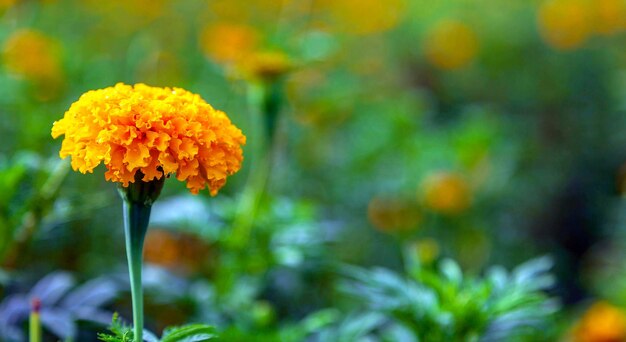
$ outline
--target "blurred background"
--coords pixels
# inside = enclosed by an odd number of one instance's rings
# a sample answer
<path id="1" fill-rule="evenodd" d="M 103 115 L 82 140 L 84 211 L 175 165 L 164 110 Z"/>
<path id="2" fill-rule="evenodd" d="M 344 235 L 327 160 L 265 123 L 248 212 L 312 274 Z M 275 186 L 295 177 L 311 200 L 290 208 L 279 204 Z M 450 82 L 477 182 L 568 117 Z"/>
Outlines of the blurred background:
<path id="1" fill-rule="evenodd" d="M 409 277 L 408 260 L 436 270 L 441 260 L 455 260 L 464 274 L 479 280 L 493 264 L 509 269 L 531 258 L 549 255 L 555 280 L 543 294 L 559 303 L 550 326 L 538 340 L 576 339 L 582 341 L 626 341 L 626 204 L 621 196 L 626 187 L 626 2 L 622 0 L 437 0 L 178 0 L 0 0 L 0 340 L 24 341 L 30 297 L 42 297 L 46 339 L 88 341 L 110 321 L 112 311 L 131 318 L 120 201 L 114 184 L 105 182 L 103 166 L 87 176 L 74 172 L 57 156 L 61 144 L 50 137 L 51 126 L 85 91 L 111 86 L 118 82 L 181 87 L 201 95 L 211 105 L 226 112 L 248 137 L 243 170 L 231 177 L 217 197 L 189 195 L 183 184 L 170 179 L 155 207 L 145 249 L 146 312 L 148 328 L 159 333 L 164 327 L 197 321 L 216 325 L 228 340 L 324 340 L 320 331 L 337 322 L 347 322 L 358 306 L 337 289 L 346 276 L 342 266 L 382 269 Z M 396 340 L 411 341 L 410 334 L 398 333 Z M 374 342 L 380 328 L 367 331 Z M 355 319 L 355 326 L 365 327 L 369 321 Z M 593 331 L 594 322 L 611 322 Z M 365 283 L 377 275 L 362 275 Z"/>

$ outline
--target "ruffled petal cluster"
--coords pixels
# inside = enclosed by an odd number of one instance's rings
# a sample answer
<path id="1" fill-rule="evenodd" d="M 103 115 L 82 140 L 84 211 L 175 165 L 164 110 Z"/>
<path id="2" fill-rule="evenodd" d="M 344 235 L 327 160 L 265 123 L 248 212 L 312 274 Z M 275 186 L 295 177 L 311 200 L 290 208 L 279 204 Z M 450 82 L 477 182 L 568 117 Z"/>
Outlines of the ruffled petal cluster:
<path id="1" fill-rule="evenodd" d="M 138 84 L 132 86 L 119 83 L 113 87 L 86 92 L 71 106 L 63 118 L 53 124 L 52 133 L 53 138 L 65 135 L 60 152 L 61 159 L 70 156 L 73 169 L 83 173 L 90 172 L 102 162 L 107 168 L 106 179 L 126 186 L 135 181 L 135 175 L 143 175 L 142 180 L 146 182 L 176 173 L 176 178 L 187 183 L 187 187 L 195 194 L 208 187 L 212 196 L 225 184 L 227 177 L 239 170 L 243 159 L 242 148 L 247 138 L 233 125 L 225 113 L 215 109 L 203 100 L 200 96 L 179 88 L 161 88 Z"/>

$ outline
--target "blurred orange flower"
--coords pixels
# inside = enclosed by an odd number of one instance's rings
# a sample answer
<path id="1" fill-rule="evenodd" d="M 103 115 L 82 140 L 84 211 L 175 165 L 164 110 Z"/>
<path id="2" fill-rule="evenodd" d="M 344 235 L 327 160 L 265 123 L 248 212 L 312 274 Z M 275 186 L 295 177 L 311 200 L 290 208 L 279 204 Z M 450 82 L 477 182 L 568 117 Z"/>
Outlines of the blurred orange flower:
<path id="1" fill-rule="evenodd" d="M 214 109 L 199 96 L 179 88 L 160 88 L 139 84 L 132 86 L 119 83 L 115 86 L 85 93 L 70 108 L 62 119 L 54 123 L 51 134 L 54 138 L 65 135 L 60 153 L 61 159 L 71 155 L 73 169 L 83 173 L 90 172 L 103 161 L 108 170 L 105 175 L 107 180 L 122 183 L 125 187 L 143 174 L 142 180 L 147 182 L 174 173 L 179 180 L 187 182 L 187 186 L 194 195 L 208 186 L 212 196 L 226 183 L 226 178 L 240 169 L 243 157 L 241 148 L 246 139 L 240 130 L 232 124 L 226 114 Z"/>
<path id="2" fill-rule="evenodd" d="M 0 0 L 0 11 L 3 11 L 11 7 L 16 4 L 18 0 Z"/>
<path id="3" fill-rule="evenodd" d="M 604 301 L 600 301 L 593 304 L 587 311 L 575 327 L 573 333 L 573 340 L 576 342 L 615 342 L 626 341 L 626 315 L 624 311 Z"/>
<path id="4" fill-rule="evenodd" d="M 373 197 L 368 204 L 368 218 L 371 224 L 378 229 L 385 232 L 394 232 L 411 230 L 416 228 L 421 219 L 421 215 L 417 210 L 416 206 L 409 202 L 404 200 L 379 197 Z"/>
<path id="5" fill-rule="evenodd" d="M 595 31 L 600 34 L 608 35 L 616 33 L 625 29 L 626 27 L 626 4 L 624 0 L 593 0 L 594 16 L 593 26 Z"/>
<path id="6" fill-rule="evenodd" d="M 39 81 L 46 80 L 55 80 L 61 78 L 61 71 L 60 62 L 57 53 L 55 44 L 52 39 L 47 36 L 43 33 L 32 29 L 23 29 L 13 33 L 7 40 L 4 45 L 3 52 L 3 58 L 6 68 L 10 71 L 31 80 Z"/>
<path id="7" fill-rule="evenodd" d="M 250 26 L 239 24 L 221 22 L 212 24 L 204 28 L 200 36 L 200 44 L 202 49 L 206 56 L 220 63 L 233 63 L 248 55 L 257 48 L 259 40 L 259 34 Z"/>
<path id="8" fill-rule="evenodd" d="M 540 32 L 545 42 L 554 48 L 561 50 L 567 50 L 574 49 L 582 45 L 586 41 L 590 34 L 592 29 L 593 12 L 589 2 L 585 0 L 549 0 L 543 2 L 539 8 L 538 13 L 538 23 Z"/>
<path id="9" fill-rule="evenodd" d="M 175 233 L 164 229 L 150 229 L 146 236 L 144 251 L 144 257 L 147 262 L 159 265 L 178 273 L 189 273 L 198 269 L 202 263 L 209 259 L 210 250 L 208 246 L 195 236 L 178 232 Z"/>
<path id="10" fill-rule="evenodd" d="M 472 28 L 463 22 L 455 20 L 445 20 L 438 23 L 428 31 L 424 43 L 424 50 L 427 60 L 436 67 L 446 70 L 460 69 L 470 64 L 477 54 L 479 47 L 478 37 Z"/>
<path id="11" fill-rule="evenodd" d="M 459 174 L 451 172 L 437 172 L 426 177 L 422 184 L 423 198 L 425 206 L 433 211 L 446 214 L 457 214 L 465 210 L 470 206 L 471 200 L 470 188 L 466 180 Z"/>

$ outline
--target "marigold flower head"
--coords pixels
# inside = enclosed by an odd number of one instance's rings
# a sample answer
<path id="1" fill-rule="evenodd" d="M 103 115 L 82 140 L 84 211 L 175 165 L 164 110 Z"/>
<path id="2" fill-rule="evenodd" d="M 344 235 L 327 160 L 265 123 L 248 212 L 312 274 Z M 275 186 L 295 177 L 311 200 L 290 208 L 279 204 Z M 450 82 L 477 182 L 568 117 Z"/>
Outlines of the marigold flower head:
<path id="1" fill-rule="evenodd" d="M 83 173 L 90 172 L 102 162 L 109 170 L 104 174 L 107 180 L 121 183 L 126 187 L 140 177 L 142 181 L 147 182 L 175 173 L 178 180 L 185 181 L 191 192 L 195 194 L 207 187 L 214 196 L 225 183 L 227 177 L 239 170 L 243 159 L 241 146 L 245 144 L 246 138 L 238 128 L 232 124 L 226 114 L 213 108 L 199 96 L 183 89 L 151 87 L 144 84 L 128 85 L 119 83 L 113 87 L 86 92 L 71 106 L 63 118 L 53 124 L 52 133 L 53 138 L 65 135 L 60 152 L 61 159 L 71 155 L 73 169 Z"/>
<path id="2" fill-rule="evenodd" d="M 463 22 L 456 20 L 445 20 L 438 23 L 428 31 L 424 44 L 425 55 L 428 61 L 436 67 L 446 70 L 460 69 L 470 64 L 476 56 L 479 48 L 478 37 L 473 29 Z"/>
<path id="3" fill-rule="evenodd" d="M 538 23 L 541 35 L 545 42 L 556 49 L 563 50 L 570 50 L 581 46 L 587 39 L 591 33 L 592 27 L 593 14 L 589 2 L 582 0 L 548 0 L 541 4 L 538 13 Z"/>
<path id="4" fill-rule="evenodd" d="M 626 315 L 624 311 L 604 301 L 600 301 L 591 306 L 584 315 L 574 329 L 573 334 L 573 340 L 577 342 L 622 341 L 626 340 Z"/>

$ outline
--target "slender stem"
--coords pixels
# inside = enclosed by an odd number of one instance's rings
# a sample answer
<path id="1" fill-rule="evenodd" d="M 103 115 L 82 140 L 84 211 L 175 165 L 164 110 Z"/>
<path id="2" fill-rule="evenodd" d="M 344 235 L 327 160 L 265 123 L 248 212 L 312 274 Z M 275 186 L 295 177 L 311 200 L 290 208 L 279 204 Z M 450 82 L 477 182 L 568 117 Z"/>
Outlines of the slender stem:
<path id="1" fill-rule="evenodd" d="M 37 299 L 33 300 L 29 322 L 29 342 L 42 342 L 42 330 L 39 311 L 40 311 L 41 302 Z"/>
<path id="2" fill-rule="evenodd" d="M 146 234 L 151 210 L 151 206 L 142 203 L 124 200 L 124 212 L 125 234 L 126 247 L 129 270 L 131 290 L 133 314 L 134 334 L 134 341 L 139 342 L 143 342 L 143 327 L 144 323 L 143 308 L 142 269 L 143 256 L 142 255 L 144 239 Z"/>

